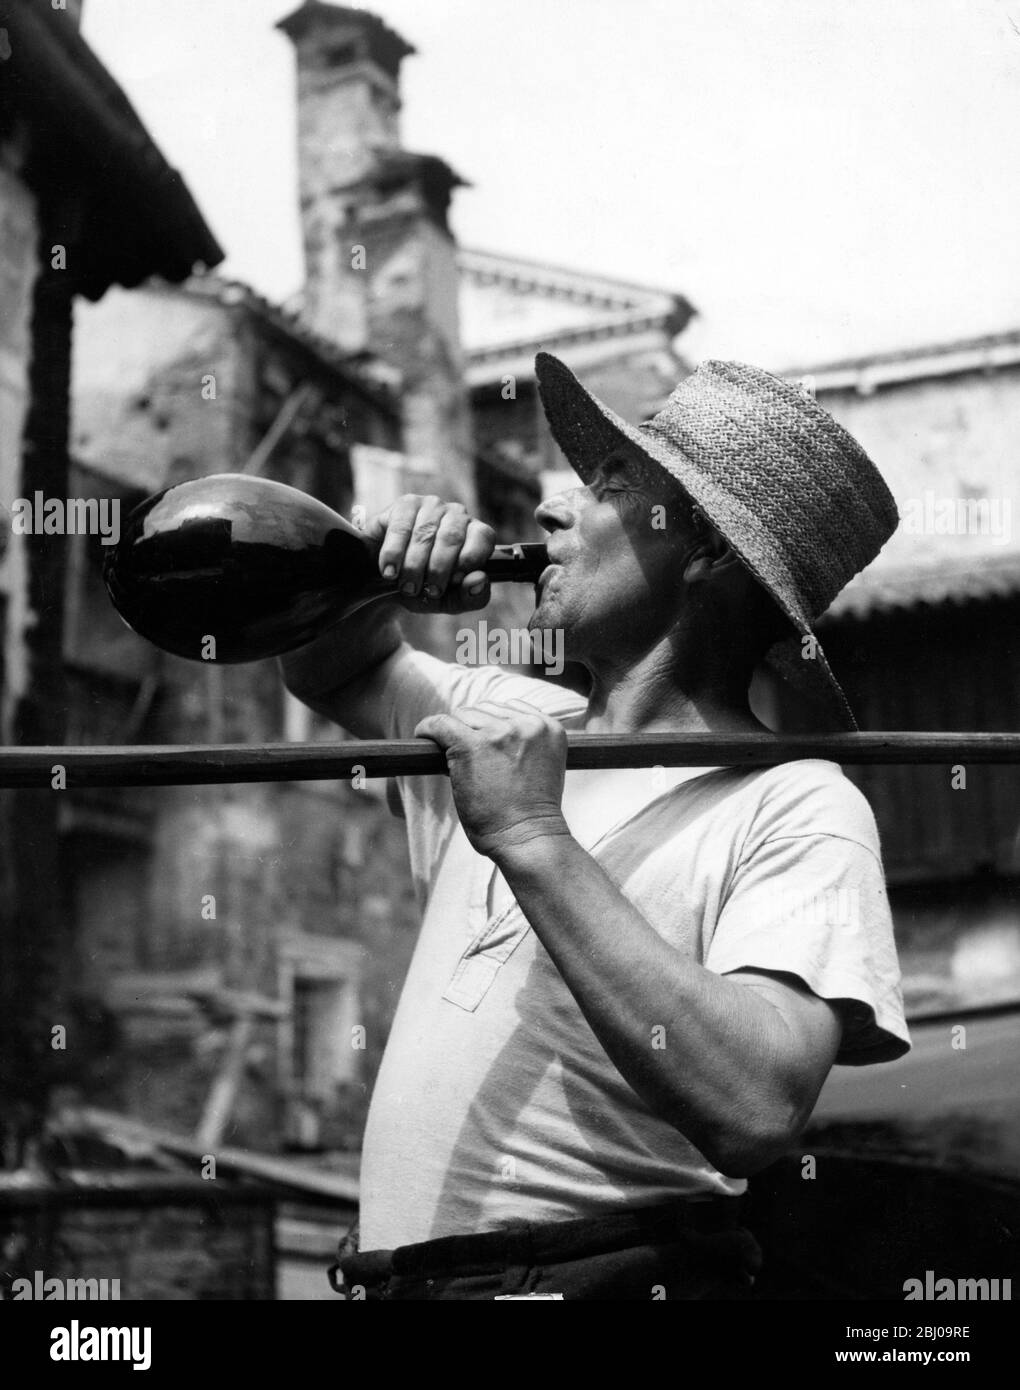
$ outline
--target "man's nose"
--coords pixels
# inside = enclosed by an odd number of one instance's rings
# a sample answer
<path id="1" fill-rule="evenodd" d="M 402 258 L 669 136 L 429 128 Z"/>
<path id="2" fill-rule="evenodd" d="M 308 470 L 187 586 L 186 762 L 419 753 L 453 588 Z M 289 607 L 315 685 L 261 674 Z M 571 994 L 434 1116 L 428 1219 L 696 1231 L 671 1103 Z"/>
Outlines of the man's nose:
<path id="1" fill-rule="evenodd" d="M 550 532 L 570 527 L 574 521 L 574 515 L 569 493 L 561 492 L 544 499 L 536 508 L 534 514 L 536 522 L 544 529 Z"/>

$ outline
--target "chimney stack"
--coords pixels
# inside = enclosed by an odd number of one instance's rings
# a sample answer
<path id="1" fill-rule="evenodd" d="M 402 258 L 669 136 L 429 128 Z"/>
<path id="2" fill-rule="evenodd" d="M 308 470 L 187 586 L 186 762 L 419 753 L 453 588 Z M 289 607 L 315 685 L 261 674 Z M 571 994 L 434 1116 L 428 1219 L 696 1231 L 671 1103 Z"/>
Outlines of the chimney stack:
<path id="1" fill-rule="evenodd" d="M 459 332 L 457 250 L 446 219 L 453 190 L 464 182 L 440 158 L 406 152 L 400 143 L 400 63 L 416 50 L 376 16 L 364 10 L 309 0 L 277 24 L 295 46 L 297 65 L 300 206 L 305 256 L 304 319 L 315 331 L 351 353 L 373 354 L 399 374 L 404 423 L 404 448 L 414 469 L 432 473 L 446 491 L 473 505 L 473 446 Z"/>

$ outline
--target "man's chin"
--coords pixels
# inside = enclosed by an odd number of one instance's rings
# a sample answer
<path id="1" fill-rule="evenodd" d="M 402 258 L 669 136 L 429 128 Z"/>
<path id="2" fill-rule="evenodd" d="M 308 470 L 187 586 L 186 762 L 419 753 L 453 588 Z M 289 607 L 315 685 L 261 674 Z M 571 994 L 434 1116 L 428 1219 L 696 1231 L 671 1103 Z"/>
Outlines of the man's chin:
<path id="1" fill-rule="evenodd" d="M 527 629 L 530 633 L 548 634 L 540 639 L 546 644 L 553 642 L 558 657 L 568 662 L 576 660 L 571 648 L 577 645 L 572 639 L 573 634 L 569 621 L 555 603 L 541 600 L 528 620 Z"/>
<path id="2" fill-rule="evenodd" d="M 548 628 L 557 624 L 552 611 L 554 606 L 544 598 L 540 598 L 534 611 L 529 618 L 527 626 L 529 631 L 534 631 Z"/>

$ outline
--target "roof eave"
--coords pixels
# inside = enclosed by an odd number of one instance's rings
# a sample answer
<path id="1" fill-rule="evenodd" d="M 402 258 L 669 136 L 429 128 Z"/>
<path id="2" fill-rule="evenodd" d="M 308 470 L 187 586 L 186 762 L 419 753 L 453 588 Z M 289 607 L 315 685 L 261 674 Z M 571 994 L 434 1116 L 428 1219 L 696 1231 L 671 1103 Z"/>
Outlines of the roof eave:
<path id="1" fill-rule="evenodd" d="M 95 300 L 114 282 L 130 287 L 155 274 L 177 283 L 188 277 L 196 265 L 215 266 L 225 257 L 180 174 L 169 166 L 124 93 L 63 11 L 48 11 L 44 17 L 26 0 L 8 0 L 5 22 L 10 32 L 11 56 L 7 63 L 14 86 L 9 89 L 17 102 L 41 114 L 43 126 L 75 147 L 80 163 L 91 172 L 83 184 L 94 214 L 86 263 L 74 288 Z M 105 235 L 109 223 L 122 229 L 120 235 Z"/>
<path id="2" fill-rule="evenodd" d="M 874 565 L 853 580 L 837 597 L 819 622 L 825 628 L 926 608 L 942 608 L 1007 599 L 1020 599 L 1020 552 L 1009 550 L 1001 554 L 981 551 L 973 555 L 955 555 L 935 561 L 929 558 L 914 564 Z"/>
<path id="3" fill-rule="evenodd" d="M 399 423 L 402 418 L 398 402 L 386 386 L 369 378 L 343 350 L 311 329 L 295 314 L 270 301 L 243 282 L 227 279 L 217 274 L 190 277 L 181 287 L 185 293 L 217 303 L 226 309 L 247 313 L 267 329 L 288 341 L 324 370 L 331 372 L 364 401 L 393 423 Z M 159 292 L 161 287 L 154 285 L 153 289 Z"/>
<path id="4" fill-rule="evenodd" d="M 1020 363 L 1020 330 L 1015 330 L 934 345 L 873 354 L 869 356 L 829 362 L 812 366 L 785 368 L 777 374 L 788 379 L 809 376 L 813 378 L 816 391 L 851 391 L 867 396 L 881 386 L 897 385 L 977 371 L 990 372 Z"/>

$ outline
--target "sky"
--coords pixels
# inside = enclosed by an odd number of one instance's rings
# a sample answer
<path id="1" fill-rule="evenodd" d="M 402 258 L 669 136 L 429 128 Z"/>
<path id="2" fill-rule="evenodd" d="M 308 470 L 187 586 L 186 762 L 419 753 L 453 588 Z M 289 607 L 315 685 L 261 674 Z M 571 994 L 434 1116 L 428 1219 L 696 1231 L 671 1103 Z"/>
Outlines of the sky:
<path id="1" fill-rule="evenodd" d="M 1020 0 L 511 0 L 380 0 L 368 6 L 419 50 L 402 64 L 403 138 L 408 149 L 442 156 L 473 186 L 456 194 L 452 224 L 461 244 L 616 276 L 685 294 L 700 312 L 685 338 L 695 356 L 736 357 L 780 370 L 903 346 L 925 345 L 1020 326 Z M 296 199 L 295 79 L 292 47 L 272 24 L 298 5 L 277 0 L 84 0 L 84 34 L 124 88 L 170 163 L 180 169 L 229 258 L 222 269 L 276 300 L 298 291 L 303 276 Z"/>

